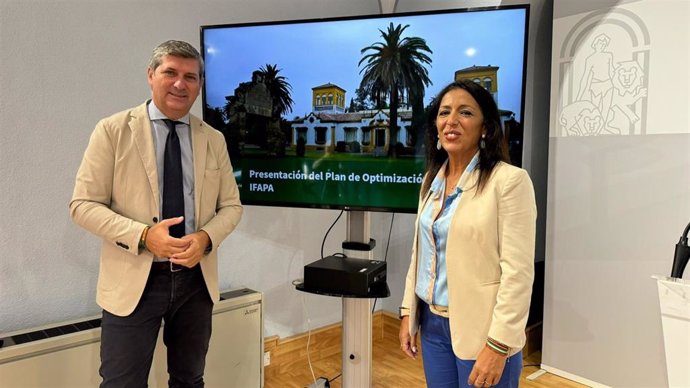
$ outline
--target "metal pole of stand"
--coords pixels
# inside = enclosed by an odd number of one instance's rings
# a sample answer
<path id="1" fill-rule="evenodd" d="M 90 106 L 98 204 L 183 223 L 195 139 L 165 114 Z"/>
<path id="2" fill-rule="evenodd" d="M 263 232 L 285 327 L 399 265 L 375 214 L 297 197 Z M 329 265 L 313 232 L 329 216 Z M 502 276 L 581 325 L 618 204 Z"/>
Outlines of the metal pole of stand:
<path id="1" fill-rule="evenodd" d="M 371 298 L 352 298 L 342 297 L 342 376 L 343 388 L 370 388 L 372 383 L 372 323 Z M 347 241 L 370 244 L 370 221 L 369 212 L 361 211 L 348 211 L 347 216 L 348 227 L 347 234 Z M 367 250 L 348 250 L 344 252 L 348 257 L 371 260 L 373 259 L 373 249 Z"/>

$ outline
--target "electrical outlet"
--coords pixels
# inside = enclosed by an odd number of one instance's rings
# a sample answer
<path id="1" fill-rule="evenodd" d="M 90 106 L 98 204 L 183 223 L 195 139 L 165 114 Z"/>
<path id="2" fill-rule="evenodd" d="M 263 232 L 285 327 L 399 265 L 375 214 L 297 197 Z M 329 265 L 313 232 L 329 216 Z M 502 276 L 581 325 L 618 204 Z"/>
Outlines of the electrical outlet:
<path id="1" fill-rule="evenodd" d="M 263 362 L 264 366 L 269 366 L 270 364 L 270 351 L 266 351 L 265 353 L 264 351 L 264 360 Z"/>
<path id="2" fill-rule="evenodd" d="M 315 383 L 310 384 L 307 388 L 328 388 L 331 386 L 330 385 L 327 379 L 323 377 L 321 377 L 317 379 Z"/>

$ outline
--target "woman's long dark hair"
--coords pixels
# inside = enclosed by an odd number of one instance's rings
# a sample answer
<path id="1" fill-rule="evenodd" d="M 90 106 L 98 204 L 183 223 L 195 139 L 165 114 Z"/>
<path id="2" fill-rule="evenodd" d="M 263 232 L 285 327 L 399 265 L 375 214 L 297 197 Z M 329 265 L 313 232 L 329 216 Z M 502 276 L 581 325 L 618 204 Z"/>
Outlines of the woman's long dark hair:
<path id="1" fill-rule="evenodd" d="M 448 159 L 448 155 L 444 148 L 437 149 L 438 133 L 436 121 L 442 98 L 450 91 L 456 89 L 462 89 L 468 92 L 476 101 L 481 109 L 484 120 L 483 124 L 486 132 L 485 140 L 485 148 L 479 148 L 479 162 L 477 167 L 480 172 L 477 192 L 481 192 L 497 163 L 501 161 L 510 162 L 507 144 L 501 126 L 498 108 L 491 94 L 481 86 L 470 80 L 462 80 L 453 82 L 440 91 L 429 107 L 427 115 L 427 127 L 425 140 L 427 172 L 422 188 L 422 197 L 427 194 L 432 182 L 443 164 Z"/>

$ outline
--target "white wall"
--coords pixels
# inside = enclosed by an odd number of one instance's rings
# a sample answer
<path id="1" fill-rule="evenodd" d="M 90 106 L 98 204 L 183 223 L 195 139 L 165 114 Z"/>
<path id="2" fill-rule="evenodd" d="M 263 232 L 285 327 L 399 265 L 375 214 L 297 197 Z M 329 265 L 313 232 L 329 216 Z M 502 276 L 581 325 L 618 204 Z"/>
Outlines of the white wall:
<path id="1" fill-rule="evenodd" d="M 675 243 L 690 219 L 690 32 L 687 22 L 690 18 L 690 3 L 685 0 L 657 0 L 604 2 L 556 0 L 554 10 L 550 151 L 549 160 L 546 282 L 544 314 L 543 366 L 589 381 L 616 387 L 661 387 L 667 385 L 656 282 L 649 277 L 654 274 L 670 275 Z M 617 94 L 609 107 L 607 120 L 598 115 L 585 99 L 578 97 L 587 58 L 593 54 L 592 40 L 602 32 L 610 38 L 607 49 L 613 64 L 628 75 L 642 76 L 640 88 L 625 88 L 616 72 L 610 84 L 600 83 L 602 91 L 609 89 Z M 581 113 L 581 123 L 610 123 L 600 132 L 589 132 L 571 121 Z M 598 71 L 597 78 L 604 80 L 608 77 Z M 620 90 L 632 92 L 621 95 Z"/>
<path id="2" fill-rule="evenodd" d="M 150 96 L 145 70 L 152 48 L 166 39 L 182 39 L 199 46 L 199 25 L 253 21 L 351 15 L 380 12 L 377 0 L 292 0 L 288 3 L 262 0 L 212 1 L 138 1 L 90 0 L 54 1 L 1 0 L 0 8 L 0 129 L 2 136 L 0 143 L 0 243 L 3 253 L 0 259 L 0 333 L 100 313 L 95 301 L 99 240 L 72 224 L 68 216 L 68 203 L 73 189 L 74 177 L 91 132 L 100 118 L 142 102 Z M 319 326 L 340 320 L 340 307 L 337 300 L 294 292 L 290 281 L 301 276 L 303 265 L 317 259 L 323 234 L 338 214 L 334 211 L 248 207 L 239 229 L 226 240 L 221 250 L 221 288 L 246 286 L 266 293 L 266 333 L 284 335 L 306 331 L 300 298 L 306 298 L 313 326 Z M 326 253 L 337 252 L 345 232 L 343 221 L 331 233 Z M 201 115 L 200 98 L 193 111 Z"/>
<path id="3" fill-rule="evenodd" d="M 61 0 L 50 1 L 0 0 L 0 221 L 0 333 L 100 313 L 95 301 L 99 240 L 71 223 L 67 206 L 72 192 L 74 177 L 92 129 L 100 118 L 144 101 L 150 94 L 144 74 L 151 49 L 166 39 L 181 39 L 199 45 L 199 25 L 272 20 L 374 14 L 393 4 L 386 0 L 382 8 L 377 0 L 234 0 L 169 1 Z M 322 236 L 338 215 L 338 211 L 258 207 L 247 207 L 242 222 L 220 249 L 220 288 L 245 286 L 265 293 L 265 335 L 286 336 L 307 331 L 305 315 L 313 328 L 340 321 L 340 299 L 295 292 L 291 282 L 302 275 L 303 266 L 319 258 Z M 531 17 L 525 122 L 526 133 L 546 139 L 548 133 L 545 107 L 548 103 L 548 90 L 544 91 L 540 68 L 548 67 L 551 12 L 550 0 L 531 0 Z M 396 213 L 388 255 L 390 296 L 376 305 L 397 312 L 410 254 L 414 215 Z M 395 12 L 515 4 L 522 1 L 428 1 L 398 0 Z M 374 257 L 383 259 L 392 214 L 373 213 L 371 219 L 372 237 L 378 241 Z M 328 254 L 340 251 L 340 243 L 345 237 L 345 216 L 331 232 L 324 251 Z M 546 167 L 546 141 L 533 140 L 535 153 L 525 164 L 535 169 Z M 200 100 L 192 111 L 200 116 Z M 540 176 L 532 175 L 536 185 Z"/>

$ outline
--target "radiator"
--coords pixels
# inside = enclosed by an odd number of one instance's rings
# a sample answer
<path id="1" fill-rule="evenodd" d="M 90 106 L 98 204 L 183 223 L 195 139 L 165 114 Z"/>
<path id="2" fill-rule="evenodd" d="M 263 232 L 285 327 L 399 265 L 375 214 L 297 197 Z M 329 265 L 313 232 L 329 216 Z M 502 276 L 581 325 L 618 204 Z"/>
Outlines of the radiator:
<path id="1" fill-rule="evenodd" d="M 100 385 L 99 366 L 100 317 L 89 318 L 4 334 L 0 334 L 0 388 L 92 388 Z M 213 308 L 213 330 L 206 362 L 205 378 L 206 386 L 212 388 L 263 388 L 263 306 L 261 293 L 245 288 L 221 292 L 221 300 Z M 149 387 L 163 388 L 167 386 L 166 354 L 160 332 L 149 379 Z"/>

